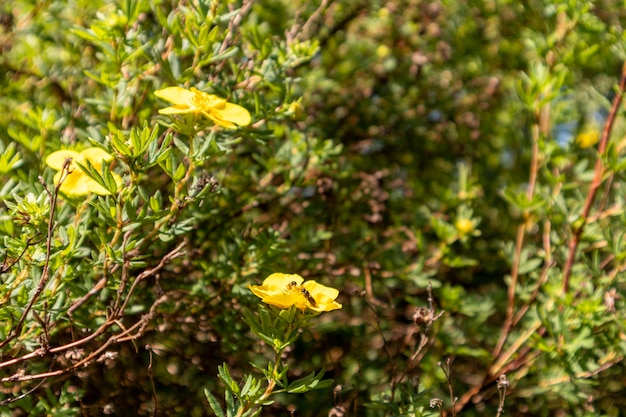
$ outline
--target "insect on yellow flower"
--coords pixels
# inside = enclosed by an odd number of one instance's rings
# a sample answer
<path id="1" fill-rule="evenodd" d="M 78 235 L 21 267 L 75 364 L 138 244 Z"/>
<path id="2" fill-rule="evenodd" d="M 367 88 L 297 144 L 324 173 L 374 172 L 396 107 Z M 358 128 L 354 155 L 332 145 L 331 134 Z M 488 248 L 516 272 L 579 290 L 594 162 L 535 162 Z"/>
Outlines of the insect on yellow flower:
<path id="1" fill-rule="evenodd" d="M 69 196 L 81 196 L 86 194 L 93 193 L 100 195 L 107 195 L 111 193 L 90 177 L 80 168 L 79 163 L 85 166 L 88 160 L 96 170 L 100 171 L 103 164 L 111 161 L 113 157 L 103 150 L 95 147 L 91 147 L 79 152 L 68 150 L 61 150 L 54 152 L 47 157 L 45 162 L 51 168 L 58 171 L 54 178 L 55 185 L 59 184 L 63 175 L 63 168 L 66 160 L 70 160 L 69 170 L 62 183 L 59 191 Z M 120 176 L 116 174 L 112 174 L 117 185 L 121 185 L 122 181 Z"/>
<path id="2" fill-rule="evenodd" d="M 188 90 L 180 87 L 169 87 L 153 92 L 156 96 L 173 104 L 172 106 L 158 110 L 160 114 L 200 114 L 211 120 L 216 124 L 224 128 L 234 129 L 238 126 L 248 126 L 251 122 L 251 117 L 249 112 L 243 107 L 216 96 L 197 90 L 195 87 Z"/>
<path id="3" fill-rule="evenodd" d="M 342 308 L 342 305 L 334 301 L 337 297 L 339 293 L 337 289 L 325 286 L 312 280 L 304 282 L 303 278 L 296 274 L 292 274 L 274 273 L 266 278 L 261 286 L 253 285 L 249 286 L 250 290 L 265 303 L 284 309 L 288 308 L 294 305 L 303 311 L 309 309 L 318 312 L 330 311 Z"/>

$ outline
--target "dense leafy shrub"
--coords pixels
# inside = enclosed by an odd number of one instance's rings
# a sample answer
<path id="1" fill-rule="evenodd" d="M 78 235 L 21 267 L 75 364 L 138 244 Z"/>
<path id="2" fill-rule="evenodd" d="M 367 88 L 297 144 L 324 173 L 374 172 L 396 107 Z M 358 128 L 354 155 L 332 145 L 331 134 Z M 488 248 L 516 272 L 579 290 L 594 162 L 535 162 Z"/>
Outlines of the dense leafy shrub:
<path id="1" fill-rule="evenodd" d="M 624 307 L 624 146 L 626 138 L 622 94 L 626 81 L 622 6 L 616 1 L 333 1 L 43 1 L 18 0 L 0 5 L 0 355 L 2 415 L 206 415 L 210 413 L 315 416 L 542 415 L 613 416 L 626 406 L 623 377 L 626 346 Z M 262 305 L 249 289 L 274 272 L 295 273 L 340 291 L 341 308 L 318 315 L 303 310 Z M 297 284 L 296 297 L 308 297 Z"/>

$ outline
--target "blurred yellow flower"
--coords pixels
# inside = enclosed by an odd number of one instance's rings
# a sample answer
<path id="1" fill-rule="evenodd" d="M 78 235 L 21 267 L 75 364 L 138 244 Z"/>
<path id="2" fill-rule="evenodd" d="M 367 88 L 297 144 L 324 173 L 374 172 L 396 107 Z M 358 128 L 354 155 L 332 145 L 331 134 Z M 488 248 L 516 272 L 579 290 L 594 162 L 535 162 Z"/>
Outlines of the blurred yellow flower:
<path id="1" fill-rule="evenodd" d="M 103 164 L 110 161 L 114 158 L 103 150 L 95 147 L 91 147 L 79 152 L 68 150 L 61 150 L 54 152 L 47 157 L 45 162 L 51 168 L 58 171 L 53 179 L 56 186 L 59 183 L 63 174 L 63 168 L 66 160 L 70 160 L 69 170 L 62 183 L 60 189 L 61 192 L 69 196 L 80 196 L 90 193 L 94 193 L 100 195 L 107 195 L 111 193 L 86 174 L 78 165 L 79 163 L 85 166 L 88 160 L 99 173 Z M 122 181 L 120 176 L 112 173 L 115 180 L 116 184 L 120 185 Z"/>
<path id="2" fill-rule="evenodd" d="M 595 145 L 599 141 L 600 137 L 600 132 L 596 130 L 588 130 L 590 131 L 583 132 L 577 135 L 575 140 L 577 144 L 578 144 L 580 148 L 586 148 Z"/>
<path id="3" fill-rule="evenodd" d="M 233 129 L 239 126 L 248 126 L 251 122 L 250 112 L 241 106 L 229 102 L 215 95 L 208 94 L 200 91 L 195 88 L 189 90 L 179 87 L 169 87 L 158 90 L 153 93 L 158 97 L 175 105 L 159 110 L 159 114 L 200 114 L 211 120 L 216 124 L 222 127 Z"/>
<path id="4" fill-rule="evenodd" d="M 465 235 L 470 233 L 474 231 L 474 223 L 469 219 L 463 218 L 459 218 L 461 219 L 457 219 L 455 223 L 455 227 L 457 230 L 461 235 Z"/>
<path id="5" fill-rule="evenodd" d="M 376 55 L 380 58 L 384 58 L 390 55 L 391 51 L 391 50 L 388 46 L 384 45 L 379 45 L 376 49 Z"/>
<path id="6" fill-rule="evenodd" d="M 274 273 L 265 279 L 262 286 L 250 285 L 249 287 L 251 291 L 265 303 L 284 309 L 286 309 L 294 305 L 303 311 L 309 309 L 317 312 L 330 311 L 342 308 L 342 305 L 334 301 L 337 297 L 339 293 L 337 289 L 324 286 L 314 281 L 310 280 L 303 283 L 303 278 L 296 274 L 292 274 Z"/>
<path id="7" fill-rule="evenodd" d="M 288 105 L 286 114 L 290 116 L 293 120 L 302 120 L 305 118 L 306 114 L 304 108 L 301 103 L 296 101 L 297 102 L 293 102 Z"/>

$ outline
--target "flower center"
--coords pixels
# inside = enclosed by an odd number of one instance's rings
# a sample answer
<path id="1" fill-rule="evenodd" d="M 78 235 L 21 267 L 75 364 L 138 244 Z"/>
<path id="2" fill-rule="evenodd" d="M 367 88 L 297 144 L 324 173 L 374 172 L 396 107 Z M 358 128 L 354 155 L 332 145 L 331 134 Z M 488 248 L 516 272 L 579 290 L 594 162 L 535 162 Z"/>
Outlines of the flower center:
<path id="1" fill-rule="evenodd" d="M 223 109 L 226 104 L 226 100 L 220 98 L 216 96 L 205 93 L 192 88 L 191 91 L 194 93 L 191 102 L 192 106 L 201 110 L 206 111 L 213 109 Z"/>
<path id="2" fill-rule="evenodd" d="M 286 289 L 286 293 L 291 295 L 295 295 L 308 302 L 311 306 L 316 307 L 316 302 L 314 298 L 307 289 L 299 285 L 298 285 L 296 281 L 292 281 L 287 285 Z"/>

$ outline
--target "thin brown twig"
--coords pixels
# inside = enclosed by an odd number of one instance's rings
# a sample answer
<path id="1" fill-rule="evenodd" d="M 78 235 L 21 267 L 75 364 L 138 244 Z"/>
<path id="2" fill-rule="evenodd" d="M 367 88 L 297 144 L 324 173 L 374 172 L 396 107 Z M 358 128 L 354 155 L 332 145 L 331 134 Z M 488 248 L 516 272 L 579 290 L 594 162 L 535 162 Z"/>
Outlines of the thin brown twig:
<path id="1" fill-rule="evenodd" d="M 224 52 L 229 46 L 234 37 L 234 35 L 243 20 L 244 16 L 249 13 L 254 3 L 254 0 L 245 0 L 240 9 L 238 13 L 229 23 L 228 28 L 228 32 L 218 52 L 218 55 Z"/>
<path id="2" fill-rule="evenodd" d="M 27 391 L 18 396 L 14 397 L 10 397 L 4 400 L 0 401 L 0 406 L 5 406 L 9 404 L 20 400 L 29 396 L 42 386 L 46 381 L 46 379 L 42 379 L 40 382 L 33 387 Z"/>
<path id="3" fill-rule="evenodd" d="M 152 392 L 154 406 L 152 416 L 156 416 L 158 408 L 158 397 L 156 392 L 156 388 L 154 380 L 153 369 L 153 351 L 150 346 L 146 346 L 147 351 L 148 349 L 149 355 L 148 376 L 150 381 Z"/>
<path id="4" fill-rule="evenodd" d="M 137 276 L 135 280 L 131 286 L 125 299 L 119 310 L 120 311 L 125 311 L 127 305 L 138 283 L 149 277 L 154 275 L 164 267 L 170 261 L 182 255 L 181 251 L 187 243 L 183 241 L 172 250 L 163 257 L 157 266 L 151 269 L 144 271 Z"/>
<path id="5" fill-rule="evenodd" d="M 112 308 L 112 311 L 117 312 L 119 308 L 120 303 L 128 282 L 129 276 L 130 262 L 130 258 L 127 253 L 127 245 L 133 232 L 129 230 L 125 235 L 123 239 L 122 248 L 122 257 L 123 261 L 121 277 L 120 282 L 118 287 L 116 299 Z"/>
<path id="6" fill-rule="evenodd" d="M 319 6 L 310 16 L 307 20 L 302 26 L 300 31 L 300 35 L 302 35 L 302 39 L 307 39 L 311 38 L 314 34 L 312 27 L 314 23 L 318 23 L 320 19 L 323 14 L 328 8 L 332 2 L 331 0 L 322 0 Z M 289 39 L 289 37 L 286 38 Z"/>
<path id="7" fill-rule="evenodd" d="M 240 9 L 237 15 L 231 19 L 228 25 L 228 31 L 226 35 L 223 40 L 217 55 L 224 53 L 230 46 L 240 25 L 244 18 L 250 11 L 254 3 L 254 0 L 245 0 Z M 220 72 L 228 60 L 223 60 L 216 68 L 216 72 Z"/>
<path id="8" fill-rule="evenodd" d="M 5 253 L 5 258 L 0 268 L 0 274 L 3 274 L 7 272 L 20 261 L 27 251 L 29 247 L 33 246 L 41 242 L 43 239 L 38 240 L 34 241 L 36 237 L 40 235 L 38 232 L 36 235 L 27 239 L 25 247 L 17 257 L 17 258 L 11 260 L 7 262 L 7 253 Z"/>
<path id="9" fill-rule="evenodd" d="M 611 194 L 610 192 L 613 184 L 614 174 L 615 173 L 611 172 L 606 180 L 606 186 L 605 184 L 603 195 L 599 203 L 598 208 L 597 210 L 601 213 L 603 212 L 606 205 Z"/>
<path id="10" fill-rule="evenodd" d="M 417 327 L 419 329 L 420 339 L 419 343 L 415 351 L 408 360 L 407 366 L 396 383 L 399 384 L 406 378 L 410 370 L 414 369 L 421 361 L 428 350 L 426 347 L 431 346 L 435 341 L 434 337 L 430 338 L 433 325 L 437 321 L 445 314 L 445 311 L 440 311 L 438 314 L 435 309 L 434 298 L 432 294 L 432 283 L 429 282 L 427 289 L 429 306 L 428 310 L 422 307 L 416 309 L 413 318 L 414 323 Z M 394 393 L 392 391 L 392 398 Z"/>
<path id="11" fill-rule="evenodd" d="M 482 383 L 474 386 L 464 393 L 457 402 L 456 407 L 457 414 L 461 411 L 470 400 L 473 402 L 478 403 L 482 402 L 485 396 L 484 394 L 481 394 L 481 390 L 498 379 L 495 375 L 487 374 Z M 530 355 L 531 348 L 523 348 L 518 353 L 519 357 L 514 361 L 509 363 L 508 365 L 501 369 L 501 374 L 505 374 L 522 368 L 522 367 L 527 368 L 532 361 L 542 354 L 535 351 Z M 524 375 L 527 371 L 523 371 Z"/>
<path id="12" fill-rule="evenodd" d="M 510 361 L 507 359 L 501 362 L 502 365 L 494 364 L 488 371 L 482 381 L 482 382 L 471 387 L 460 397 L 456 404 L 456 410 L 458 414 L 470 401 L 474 401 L 478 402 L 482 401 L 480 394 L 481 390 L 496 380 L 498 375 L 505 374 L 523 368 L 528 368 L 533 361 L 542 354 L 528 346 L 524 346 L 521 342 L 514 349 L 509 349 L 505 355 L 510 359 L 511 357 L 508 352 L 515 354 L 515 359 Z M 542 327 L 535 331 L 535 336 L 542 337 L 546 331 L 546 327 Z"/>
<path id="13" fill-rule="evenodd" d="M 71 317 L 75 310 L 76 310 L 96 294 L 103 289 L 108 281 L 106 273 L 96 284 L 93 288 L 78 300 L 72 304 L 68 310 L 68 315 Z M 113 270 L 110 272 L 114 272 Z"/>
<path id="14" fill-rule="evenodd" d="M 74 348 L 84 344 L 96 338 L 105 332 L 111 325 L 108 321 L 103 324 L 91 334 L 83 338 L 61 346 L 48 349 L 47 352 L 39 349 L 20 357 L 4 361 L 0 363 L 0 369 L 15 365 L 22 362 L 32 359 L 36 357 L 40 357 L 46 354 L 57 354 Z"/>
<path id="15" fill-rule="evenodd" d="M 527 329 L 522 332 L 506 350 L 502 352 L 495 362 L 490 367 L 488 372 L 490 376 L 494 377 L 502 373 L 504 368 L 514 355 L 518 354 L 520 350 L 531 336 L 535 335 L 542 328 L 542 324 L 538 319 L 536 321 L 530 324 Z"/>
<path id="16" fill-rule="evenodd" d="M 0 369 L 12 366 L 28 360 L 48 354 L 58 354 L 69 350 L 75 348 L 95 339 L 100 336 L 109 328 L 115 324 L 117 320 L 115 316 L 111 317 L 91 334 L 83 338 L 61 346 L 49 348 L 45 351 L 41 348 L 17 358 L 0 362 Z M 159 264 L 155 267 L 145 271 L 139 274 L 125 300 L 121 311 L 124 310 L 133 292 L 135 284 L 157 273 L 171 260 L 181 255 L 180 251 L 184 245 L 184 241 L 163 257 Z M 126 333 L 136 327 L 134 326 L 122 333 Z M 121 338 L 118 340 L 132 340 L 127 338 Z"/>
<path id="17" fill-rule="evenodd" d="M 526 218 L 525 222 L 519 225 L 517 231 L 514 258 L 511 273 L 511 282 L 508 288 L 507 297 L 507 305 L 505 319 L 501 330 L 500 337 L 492 353 L 493 357 L 498 357 L 502 350 L 507 339 L 513 323 L 515 308 L 515 296 L 517 285 L 521 256 L 525 235 L 526 223 Z M 536 184 L 539 167 L 539 142 L 541 134 L 547 132 L 549 109 L 547 105 L 535 113 L 535 122 L 532 127 L 532 146 L 531 161 L 528 185 L 526 196 L 529 203 L 532 200 Z"/>
<path id="18" fill-rule="evenodd" d="M 384 350 L 387 356 L 388 361 L 391 367 L 390 373 L 391 377 L 390 382 L 391 386 L 392 398 L 395 388 L 394 378 L 395 370 L 395 364 L 393 360 L 393 356 L 390 351 L 388 342 L 384 335 L 382 326 L 380 320 L 376 311 L 369 299 L 365 296 L 365 305 L 370 309 L 374 316 L 375 328 L 378 332 L 382 338 Z"/>
<path id="19" fill-rule="evenodd" d="M 111 345 L 137 339 L 143 335 L 148 324 L 154 317 L 158 306 L 169 299 L 168 294 L 164 294 L 155 301 L 151 307 L 148 313 L 144 314 L 135 324 L 119 333 L 110 336 L 105 342 L 83 359 L 69 367 L 54 371 L 31 375 L 25 375 L 17 374 L 0 379 L 0 383 L 30 381 L 59 376 L 66 374 L 75 370 L 89 365 L 98 359 L 100 355 Z M 50 349 L 49 353 L 57 353 L 63 350 L 67 350 L 69 346 L 74 347 L 84 343 L 100 335 L 114 323 L 114 321 L 109 320 L 104 324 L 92 335 L 88 336 L 81 340 L 58 348 L 54 348 Z M 32 357 L 39 356 L 34 352 L 26 356 Z M 19 359 L 24 360 L 25 356 Z M 17 362 L 14 360 L 9 362 Z M 4 365 L 8 362 L 0 364 Z"/>
<path id="20" fill-rule="evenodd" d="M 501 331 L 499 340 L 491 355 L 495 358 L 499 356 L 505 343 L 511 328 L 514 316 L 515 294 L 517 283 L 519 267 L 525 232 L 525 225 L 523 224 L 518 227 L 516 239 L 514 260 L 511 272 L 511 282 L 509 285 L 507 295 L 507 304 L 505 320 Z"/>
<path id="21" fill-rule="evenodd" d="M 508 388 L 510 384 L 505 374 L 501 374 L 496 381 L 498 381 L 497 386 L 499 394 L 499 404 L 496 417 L 500 417 L 504 409 L 504 404 L 506 397 L 506 393 Z"/>
<path id="22" fill-rule="evenodd" d="M 479 393 L 482 388 L 495 380 L 494 369 L 501 369 L 510 358 L 511 347 L 504 354 L 504 358 L 500 357 L 512 327 L 519 322 L 528 309 L 528 304 L 515 314 L 515 296 L 519 274 L 519 270 L 525 235 L 527 218 L 524 223 L 518 226 L 516 237 L 513 261 L 511 269 L 511 282 L 508 287 L 507 294 L 507 305 L 505 318 L 498 341 L 492 352 L 495 361 L 482 383 L 472 387 L 457 401 L 453 410 L 460 412 L 470 399 Z M 531 130 L 532 150 L 528 186 L 526 195 L 528 202 L 532 201 L 536 185 L 540 162 L 539 141 L 542 135 L 546 136 L 549 131 L 549 123 L 550 107 L 546 105 L 535 113 L 535 121 Z M 535 298 L 541 286 L 547 277 L 550 269 L 554 264 L 551 260 L 549 239 L 547 239 L 544 231 L 544 249 L 546 249 L 546 263 L 540 279 L 531 297 Z M 519 342 L 523 337 L 513 342 L 516 347 Z M 550 225 L 548 222 L 545 227 L 549 230 Z"/>
<path id="23" fill-rule="evenodd" d="M 451 404 L 451 408 L 452 416 L 455 417 L 456 415 L 456 406 L 458 399 L 454 395 L 454 391 L 452 385 L 451 372 L 452 374 L 451 365 L 453 360 L 451 357 L 447 357 L 445 366 L 440 361 L 438 364 L 445 374 L 448 387 Z"/>
<path id="24" fill-rule="evenodd" d="M 517 325 L 529 309 L 530 307 L 537 297 L 542 286 L 548 279 L 549 272 L 556 263 L 554 260 L 545 264 L 542 270 L 540 277 L 535 286 L 527 302 L 519 309 L 517 313 L 514 317 L 512 324 L 513 326 Z"/>
<path id="25" fill-rule="evenodd" d="M 571 273 L 575 261 L 577 249 L 586 224 L 589 219 L 589 215 L 597 193 L 597 191 L 603 180 L 604 170 L 604 165 L 602 161 L 619 108 L 622 102 L 624 90 L 626 89 L 626 61 L 622 67 L 621 77 L 615 97 L 614 97 L 611 109 L 604 126 L 601 138 L 598 147 L 598 157 L 596 160 L 594 171 L 594 176 L 580 216 L 581 224 L 575 231 L 569 242 L 568 255 L 563 274 L 563 293 L 569 293 Z"/>

